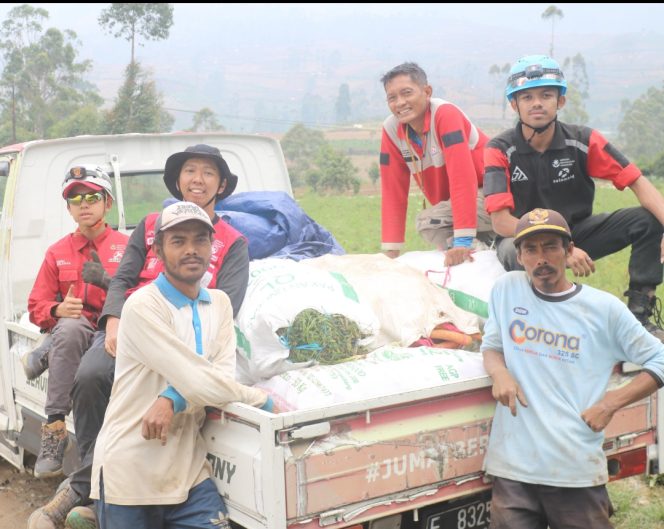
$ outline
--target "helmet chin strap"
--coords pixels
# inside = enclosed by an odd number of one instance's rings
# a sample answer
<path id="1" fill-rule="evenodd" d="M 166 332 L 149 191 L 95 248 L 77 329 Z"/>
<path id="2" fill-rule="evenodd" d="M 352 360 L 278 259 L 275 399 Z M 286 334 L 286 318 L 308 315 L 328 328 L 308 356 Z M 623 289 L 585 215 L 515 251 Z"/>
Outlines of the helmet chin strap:
<path id="1" fill-rule="evenodd" d="M 208 201 L 203 208 L 204 209 L 209 205 L 214 202 L 216 202 L 223 193 L 223 189 L 221 189 L 221 185 L 223 184 L 223 181 L 221 181 L 218 188 L 217 192 L 213 197 L 213 198 Z"/>
<path id="2" fill-rule="evenodd" d="M 202 209 L 204 209 L 208 207 L 211 203 L 216 202 L 217 199 L 219 195 L 217 194 L 215 194 L 203 207 Z"/>
<path id="3" fill-rule="evenodd" d="M 557 114 L 553 119 L 545 125 L 540 127 L 533 127 L 528 124 L 524 122 L 519 117 L 519 124 L 523 125 L 533 130 L 533 132 L 527 140 L 527 142 L 529 145 L 536 134 L 541 134 L 546 131 L 549 127 L 557 121 Z"/>
<path id="4" fill-rule="evenodd" d="M 202 210 L 208 207 L 211 203 L 216 202 L 223 191 L 219 191 L 206 203 L 202 206 Z M 178 190 L 182 195 L 182 193 L 179 187 L 179 183 L 175 183 Z M 185 200 L 183 195 L 181 200 Z"/>

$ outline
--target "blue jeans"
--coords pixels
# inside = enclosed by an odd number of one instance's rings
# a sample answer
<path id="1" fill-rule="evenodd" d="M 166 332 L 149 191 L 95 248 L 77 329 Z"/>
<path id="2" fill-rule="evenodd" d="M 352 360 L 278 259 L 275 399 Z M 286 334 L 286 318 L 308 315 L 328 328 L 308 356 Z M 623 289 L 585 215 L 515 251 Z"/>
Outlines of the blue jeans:
<path id="1" fill-rule="evenodd" d="M 169 505 L 159 505 L 129 506 L 104 503 L 103 474 L 100 481 L 100 491 L 101 499 L 94 501 L 100 529 L 230 529 L 230 523 L 227 519 L 227 510 L 224 502 L 212 480 L 208 478 L 190 490 L 187 500 L 181 504 Z"/>

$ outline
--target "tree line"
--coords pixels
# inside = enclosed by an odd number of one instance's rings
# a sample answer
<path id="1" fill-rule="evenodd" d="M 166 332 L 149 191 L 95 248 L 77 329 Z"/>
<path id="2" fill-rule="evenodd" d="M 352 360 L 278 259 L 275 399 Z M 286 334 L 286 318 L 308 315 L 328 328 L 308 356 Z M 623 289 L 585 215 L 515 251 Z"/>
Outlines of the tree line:
<path id="1" fill-rule="evenodd" d="M 122 83 L 110 108 L 104 108 L 104 101 L 95 85 L 85 80 L 92 68 L 92 61 L 79 58 L 79 42 L 75 31 L 48 27 L 49 11 L 26 4 L 12 8 L 0 26 L 0 54 L 4 64 L 0 81 L 0 145 L 22 141 L 90 134 L 170 131 L 175 119 L 164 107 L 164 99 L 148 69 L 136 60 L 135 50 L 142 40 L 166 40 L 174 23 L 172 5 L 163 3 L 113 3 L 101 10 L 98 20 L 101 29 L 115 37 L 125 39 L 131 46 L 130 61 L 125 69 Z M 322 132 L 309 129 L 300 124 L 291 128 L 282 142 L 294 185 L 307 185 L 317 190 L 353 191 L 360 187 L 357 170 L 346 156 L 333 150 L 326 142 Z M 622 102 L 618 141 L 622 149 L 648 174 L 664 175 L 664 133 L 660 125 L 664 120 L 664 82 L 660 88 L 653 87 L 635 100 Z M 590 95 L 585 57 L 579 52 L 561 62 L 568 79 L 567 104 L 560 117 L 562 121 L 583 124 L 589 120 L 584 106 Z M 337 123 L 348 123 L 351 118 L 351 92 L 348 83 L 341 83 L 335 105 Z M 213 111 L 206 107 L 195 113 L 190 130 L 225 130 Z M 506 100 L 502 92 L 510 63 L 492 65 L 488 72 L 499 86 L 504 114 Z M 550 53 L 553 53 L 554 21 L 563 18 L 563 11 L 551 5 L 541 16 L 552 23 Z M 371 180 L 377 179 L 377 166 L 367 171 Z"/>
<path id="2" fill-rule="evenodd" d="M 117 38 L 123 38 L 131 43 L 131 59 L 125 70 L 122 84 L 110 109 L 103 109 L 104 101 L 95 85 L 84 80 L 92 68 L 92 61 L 79 59 L 77 34 L 72 30 L 47 27 L 49 11 L 26 4 L 12 8 L 0 26 L 0 54 L 4 60 L 0 85 L 0 144 L 87 134 L 138 132 L 165 132 L 171 130 L 175 118 L 164 109 L 163 98 L 149 72 L 135 58 L 135 47 L 139 38 L 146 40 L 159 40 L 168 38 L 173 22 L 173 8 L 171 4 L 159 3 L 113 3 L 101 11 L 98 21 L 101 28 Z M 210 109 L 204 107 L 194 117 L 193 130 L 221 127 Z"/>

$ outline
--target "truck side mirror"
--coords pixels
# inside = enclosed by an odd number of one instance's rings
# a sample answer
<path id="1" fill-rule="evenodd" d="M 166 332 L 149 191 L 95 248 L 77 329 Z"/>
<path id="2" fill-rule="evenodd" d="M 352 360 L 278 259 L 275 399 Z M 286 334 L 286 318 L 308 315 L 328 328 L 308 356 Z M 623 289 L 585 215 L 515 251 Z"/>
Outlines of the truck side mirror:
<path id="1" fill-rule="evenodd" d="M 9 161 L 5 159 L 0 159 L 0 177 L 5 177 L 9 176 L 10 165 L 10 161 Z"/>

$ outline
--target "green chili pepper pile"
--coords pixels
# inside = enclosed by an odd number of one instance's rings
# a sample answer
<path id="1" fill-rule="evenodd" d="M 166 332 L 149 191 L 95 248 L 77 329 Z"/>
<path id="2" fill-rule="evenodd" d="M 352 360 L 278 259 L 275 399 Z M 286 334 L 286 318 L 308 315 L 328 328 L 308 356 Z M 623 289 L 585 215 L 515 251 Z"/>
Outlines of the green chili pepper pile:
<path id="1" fill-rule="evenodd" d="M 335 364 L 356 355 L 366 354 L 367 350 L 359 344 L 360 340 L 366 337 L 355 322 L 340 314 L 323 314 L 314 309 L 305 309 L 296 316 L 289 327 L 277 329 L 277 334 L 286 347 L 290 350 L 289 359 L 294 362 L 303 362 L 316 359 L 320 364 Z"/>

